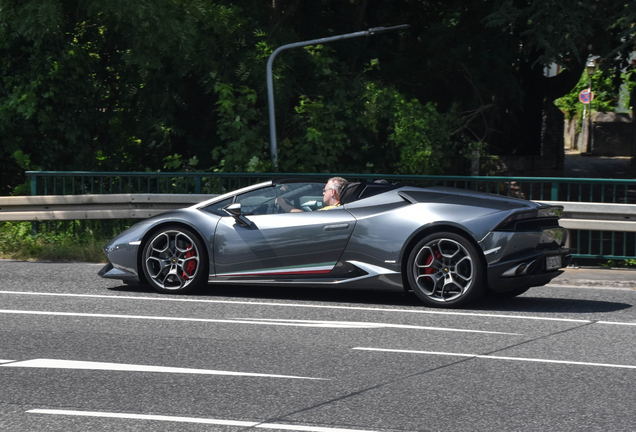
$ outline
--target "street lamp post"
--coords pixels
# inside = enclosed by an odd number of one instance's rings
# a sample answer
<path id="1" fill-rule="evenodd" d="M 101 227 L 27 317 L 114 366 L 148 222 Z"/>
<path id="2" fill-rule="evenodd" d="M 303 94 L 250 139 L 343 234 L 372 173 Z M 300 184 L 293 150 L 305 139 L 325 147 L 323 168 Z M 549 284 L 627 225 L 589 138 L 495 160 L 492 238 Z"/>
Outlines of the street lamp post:
<path id="1" fill-rule="evenodd" d="M 317 44 L 326 43 L 349 38 L 374 35 L 391 31 L 403 29 L 410 26 L 405 24 L 391 27 L 382 27 L 372 28 L 368 30 L 352 33 L 300 42 L 284 45 L 276 49 L 269 57 L 267 65 L 267 80 L 270 130 L 270 139 L 271 159 L 274 167 L 277 167 L 277 143 L 274 104 L 273 75 L 272 77 L 272 65 L 275 58 L 280 52 L 287 49 Z"/>
<path id="2" fill-rule="evenodd" d="M 592 154 L 592 102 L 593 98 L 592 87 L 592 78 L 596 70 L 596 65 L 594 60 L 590 60 L 586 66 L 586 71 L 589 78 L 589 89 L 588 89 L 590 97 L 588 105 L 588 122 L 586 142 L 587 154 Z"/>

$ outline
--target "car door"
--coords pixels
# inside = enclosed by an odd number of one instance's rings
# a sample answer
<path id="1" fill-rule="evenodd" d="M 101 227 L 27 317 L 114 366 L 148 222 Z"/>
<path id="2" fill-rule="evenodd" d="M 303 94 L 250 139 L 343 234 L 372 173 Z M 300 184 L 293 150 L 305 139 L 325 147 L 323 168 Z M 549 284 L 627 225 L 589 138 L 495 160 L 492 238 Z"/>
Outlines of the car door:
<path id="1" fill-rule="evenodd" d="M 355 226 L 355 218 L 346 210 L 341 208 L 332 210 L 292 213 L 248 215 L 243 216 L 252 224 L 245 226 L 232 217 L 222 217 L 218 224 L 214 239 L 214 261 L 216 276 L 222 278 L 260 280 L 303 277 L 321 275 L 327 275 L 334 268 L 347 244 Z"/>

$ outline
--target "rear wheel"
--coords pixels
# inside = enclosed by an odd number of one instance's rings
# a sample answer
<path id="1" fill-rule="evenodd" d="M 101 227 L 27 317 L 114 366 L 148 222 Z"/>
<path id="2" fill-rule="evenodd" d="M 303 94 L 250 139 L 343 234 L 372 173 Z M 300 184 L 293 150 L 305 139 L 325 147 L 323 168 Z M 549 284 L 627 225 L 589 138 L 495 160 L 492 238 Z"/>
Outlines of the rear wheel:
<path id="1" fill-rule="evenodd" d="M 143 248 L 142 257 L 143 270 L 147 280 L 157 291 L 164 293 L 186 293 L 203 285 L 207 277 L 207 255 L 203 245 L 198 236 L 189 230 L 179 226 L 166 226 L 153 234 Z"/>
<path id="2" fill-rule="evenodd" d="M 407 268 L 407 275 L 409 283 L 415 294 L 427 305 L 439 307 L 458 307 L 476 299 L 482 295 L 484 288 L 484 267 L 477 248 L 465 238 L 457 234 L 449 232 L 439 232 L 427 236 L 416 245 L 409 257 Z"/>

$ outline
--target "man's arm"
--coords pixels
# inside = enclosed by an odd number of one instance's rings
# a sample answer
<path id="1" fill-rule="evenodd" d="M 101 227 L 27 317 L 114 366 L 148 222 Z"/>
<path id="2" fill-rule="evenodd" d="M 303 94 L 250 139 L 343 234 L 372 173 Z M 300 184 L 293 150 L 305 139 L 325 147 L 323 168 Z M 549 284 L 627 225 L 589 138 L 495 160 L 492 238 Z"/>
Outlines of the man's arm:
<path id="1" fill-rule="evenodd" d="M 295 208 L 284 198 L 282 197 L 277 197 L 275 203 L 286 212 L 303 212 L 303 210 Z"/>

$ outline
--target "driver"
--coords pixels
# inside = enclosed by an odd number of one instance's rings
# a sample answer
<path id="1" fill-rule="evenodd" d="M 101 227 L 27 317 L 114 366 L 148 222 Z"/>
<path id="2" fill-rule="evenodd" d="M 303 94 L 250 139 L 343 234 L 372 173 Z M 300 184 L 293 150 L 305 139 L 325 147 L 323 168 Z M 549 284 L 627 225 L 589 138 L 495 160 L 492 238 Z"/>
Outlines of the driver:
<path id="1" fill-rule="evenodd" d="M 347 181 L 341 177 L 331 177 L 323 190 L 323 206 L 319 211 L 332 209 L 340 206 L 340 197 L 342 192 L 347 185 Z M 277 205 L 286 212 L 302 212 L 303 210 L 295 208 L 283 197 L 276 197 L 276 205 Z"/>
<path id="2" fill-rule="evenodd" d="M 338 177 L 332 177 L 327 183 L 323 191 L 323 207 L 318 211 L 332 209 L 340 206 L 340 198 L 343 191 L 347 184 L 347 182 L 344 178 Z"/>

